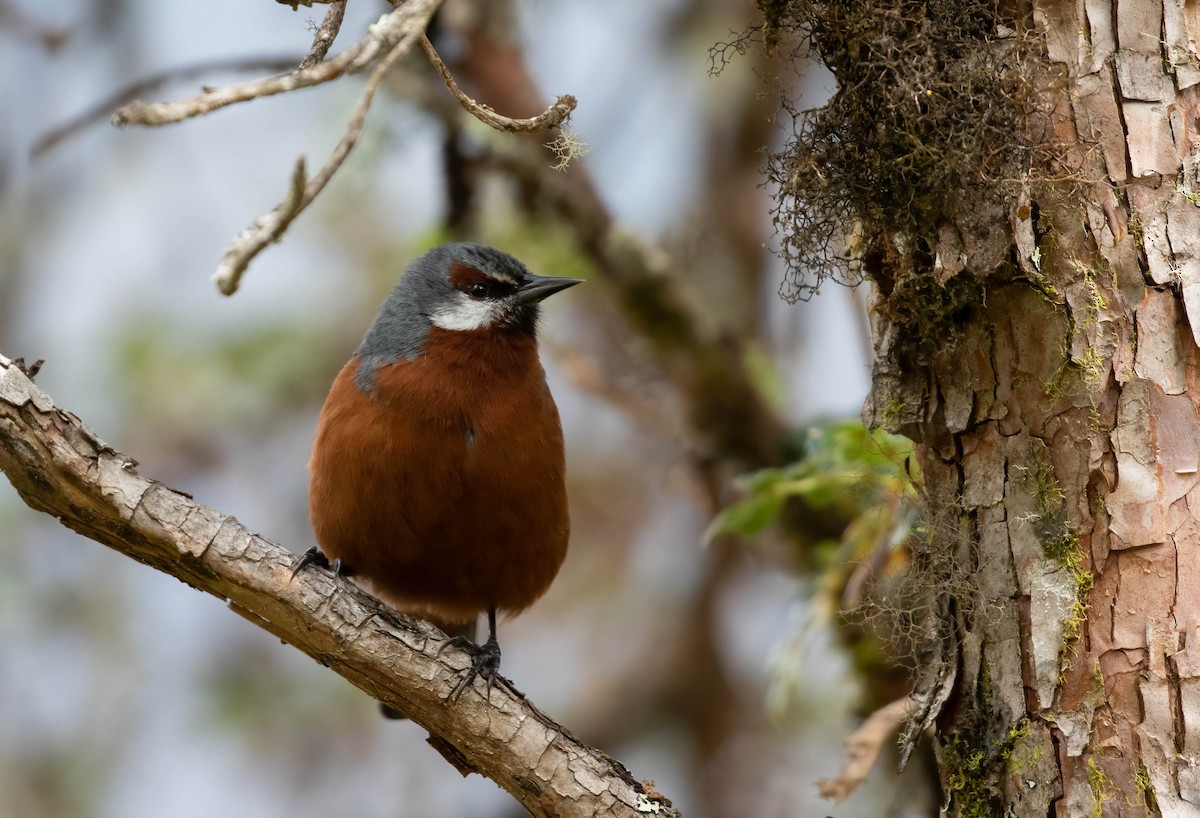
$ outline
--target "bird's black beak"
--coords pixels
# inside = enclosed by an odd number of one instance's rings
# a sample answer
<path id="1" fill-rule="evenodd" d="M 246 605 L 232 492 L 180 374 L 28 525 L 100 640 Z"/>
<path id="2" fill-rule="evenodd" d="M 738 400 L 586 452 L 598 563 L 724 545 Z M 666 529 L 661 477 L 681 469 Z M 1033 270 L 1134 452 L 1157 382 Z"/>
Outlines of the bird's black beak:
<path id="1" fill-rule="evenodd" d="M 563 277 L 528 275 L 519 286 L 514 298 L 516 304 L 523 304 L 540 301 L 557 292 L 583 282 L 583 279 Z"/>

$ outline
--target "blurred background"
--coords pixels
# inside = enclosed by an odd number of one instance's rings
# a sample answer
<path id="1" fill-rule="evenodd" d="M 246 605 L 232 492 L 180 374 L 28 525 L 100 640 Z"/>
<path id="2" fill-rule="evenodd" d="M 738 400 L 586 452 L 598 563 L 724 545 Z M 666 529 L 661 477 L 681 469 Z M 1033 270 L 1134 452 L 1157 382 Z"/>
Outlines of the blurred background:
<path id="1" fill-rule="evenodd" d="M 398 67 L 377 99 L 361 143 L 321 198 L 253 263 L 238 294 L 222 297 L 209 279 L 230 239 L 283 197 L 295 158 L 306 154 L 311 172 L 327 159 L 361 91 L 363 77 L 231 108 L 166 129 L 114 129 L 105 118 L 33 157 L 38 138 L 130 84 L 158 72 L 222 59 L 301 60 L 325 7 L 295 10 L 268 0 L 165 3 L 148 0 L 0 0 L 0 353 L 47 360 L 37 383 L 153 476 L 298 552 L 313 544 L 306 507 L 308 453 L 323 394 L 409 259 L 435 243 L 460 238 L 490 242 L 524 259 L 534 272 L 590 279 L 546 307 L 542 353 L 566 429 L 573 532 L 571 551 L 556 583 L 538 606 L 501 627 L 505 674 L 553 717 L 655 783 L 688 817 L 931 815 L 933 798 L 921 761 L 898 779 L 890 744 L 867 783 L 839 806 L 818 797 L 817 781 L 838 772 L 842 742 L 868 713 L 905 693 L 906 672 L 854 609 L 866 574 L 886 576 L 909 521 L 903 508 L 903 442 L 866 435 L 856 421 L 871 369 L 862 293 L 829 285 L 810 303 L 783 302 L 762 153 L 785 144 L 791 124 L 778 118 L 778 88 L 818 106 L 832 91 L 828 75 L 749 48 L 713 75 L 710 49 L 758 21 L 751 0 L 537 0 L 447 1 L 432 34 L 465 90 L 505 114 L 527 117 L 565 92 L 580 100 L 570 125 L 591 151 L 567 173 L 553 172 L 545 140 L 491 134 L 463 116 L 417 51 Z M 200 593 L 72 533 L 25 507 L 5 480 L 0 487 L 0 816 L 519 816 L 519 806 L 487 779 L 460 779 L 411 723 L 384 722 L 367 696 Z M 145 93 L 147 100 L 180 98 L 252 75 L 213 71 Z M 390 8 L 371 0 L 352 0 L 334 54 Z"/>

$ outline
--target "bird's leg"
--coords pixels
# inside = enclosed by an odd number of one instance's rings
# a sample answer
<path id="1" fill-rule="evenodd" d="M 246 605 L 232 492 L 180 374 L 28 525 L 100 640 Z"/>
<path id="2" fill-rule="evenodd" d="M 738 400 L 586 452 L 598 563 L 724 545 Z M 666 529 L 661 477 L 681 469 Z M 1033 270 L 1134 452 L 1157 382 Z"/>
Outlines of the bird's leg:
<path id="1" fill-rule="evenodd" d="M 292 572 L 290 580 L 294 579 L 299 572 L 309 565 L 315 565 L 328 569 L 336 576 L 351 576 L 354 572 L 347 566 L 343 565 L 341 558 L 335 558 L 331 563 L 319 548 L 314 545 L 301 555 Z"/>
<path id="2" fill-rule="evenodd" d="M 450 640 L 449 643 L 461 647 L 472 655 L 472 665 L 463 672 L 463 676 L 447 696 L 447 700 L 457 701 L 463 690 L 470 686 L 477 677 L 485 679 L 487 696 L 490 702 L 490 692 L 497 676 L 501 658 L 501 654 L 496 635 L 496 612 L 494 607 L 488 610 L 489 637 L 486 642 L 477 646 L 472 644 L 464 637 L 460 636 Z"/>

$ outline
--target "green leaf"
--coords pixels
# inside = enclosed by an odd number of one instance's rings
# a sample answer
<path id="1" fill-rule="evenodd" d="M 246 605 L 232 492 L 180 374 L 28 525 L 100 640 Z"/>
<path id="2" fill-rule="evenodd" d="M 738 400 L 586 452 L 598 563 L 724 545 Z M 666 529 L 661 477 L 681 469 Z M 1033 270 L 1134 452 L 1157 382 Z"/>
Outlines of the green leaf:
<path id="1" fill-rule="evenodd" d="M 706 530 L 704 537 L 705 544 L 709 543 L 718 536 L 729 534 L 741 536 L 750 536 L 760 533 L 776 520 L 784 504 L 785 496 L 772 491 L 753 494 L 721 511 Z"/>

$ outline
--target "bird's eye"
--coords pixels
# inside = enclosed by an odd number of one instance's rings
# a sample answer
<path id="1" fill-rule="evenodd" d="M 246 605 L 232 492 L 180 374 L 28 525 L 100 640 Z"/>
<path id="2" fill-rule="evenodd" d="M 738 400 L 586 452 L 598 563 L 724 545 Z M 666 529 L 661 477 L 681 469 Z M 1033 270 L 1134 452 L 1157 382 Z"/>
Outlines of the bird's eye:
<path id="1" fill-rule="evenodd" d="M 472 297 L 478 299 L 486 299 L 490 294 L 490 288 L 488 284 L 480 282 L 478 282 L 471 285 L 468 290 L 468 294 Z"/>

